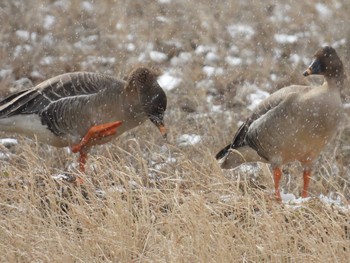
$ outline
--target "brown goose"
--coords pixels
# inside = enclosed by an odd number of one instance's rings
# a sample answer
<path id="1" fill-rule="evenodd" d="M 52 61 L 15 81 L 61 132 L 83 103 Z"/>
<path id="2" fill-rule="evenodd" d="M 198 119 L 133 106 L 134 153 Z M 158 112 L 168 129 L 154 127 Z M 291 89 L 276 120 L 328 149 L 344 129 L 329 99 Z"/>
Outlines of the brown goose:
<path id="1" fill-rule="evenodd" d="M 166 94 L 157 82 L 157 74 L 146 67 L 140 67 L 132 71 L 127 80 L 123 81 L 109 76 L 94 73 L 80 72 L 63 74 L 47 80 L 33 88 L 11 95 L 0 102 L 0 130 L 22 134 L 36 139 L 41 142 L 58 147 L 71 147 L 72 151 L 80 153 L 79 162 L 81 171 L 84 172 L 84 167 L 89 149 L 96 144 L 102 144 L 139 125 L 149 118 L 156 125 L 165 138 L 166 132 L 163 120 L 167 102 Z"/>
<path id="2" fill-rule="evenodd" d="M 306 197 L 311 174 L 312 166 L 319 153 L 335 134 L 341 118 L 342 107 L 340 93 L 345 77 L 343 65 L 335 50 L 328 46 L 318 50 L 315 54 L 313 62 L 303 74 L 305 76 L 316 74 L 324 75 L 325 80 L 322 86 L 317 87 L 292 85 L 279 90 L 263 101 L 241 127 L 237 131 L 232 142 L 224 148 L 216 155 L 216 159 L 220 160 L 223 169 L 233 168 L 245 162 L 261 161 L 271 163 L 273 169 L 275 193 L 276 198 L 280 200 L 279 184 L 282 173 L 281 166 L 289 162 L 298 161 L 302 164 L 304 184 L 301 196 Z"/>

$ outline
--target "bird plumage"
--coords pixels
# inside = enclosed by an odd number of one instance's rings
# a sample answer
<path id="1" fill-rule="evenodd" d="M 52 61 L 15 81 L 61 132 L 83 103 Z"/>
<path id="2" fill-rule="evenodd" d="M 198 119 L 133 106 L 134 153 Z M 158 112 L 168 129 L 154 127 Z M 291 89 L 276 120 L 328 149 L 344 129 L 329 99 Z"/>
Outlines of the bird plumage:
<path id="1" fill-rule="evenodd" d="M 345 76 L 342 63 L 333 48 L 325 47 L 316 52 L 315 59 L 303 75 L 320 74 L 325 77 L 325 82 L 319 87 L 293 85 L 279 90 L 263 101 L 237 131 L 232 142 L 216 154 L 216 159 L 221 159 L 221 167 L 226 168 L 233 168 L 248 160 L 253 161 L 251 157 L 255 155 L 256 160 L 270 163 L 275 171 L 279 170 L 281 165 L 294 161 L 300 161 L 306 171 L 310 171 L 315 160 L 323 148 L 334 136 L 341 118 L 342 106 L 340 94 Z M 302 196 L 307 195 L 305 187 Z M 239 152 L 244 148 L 244 153 Z"/>
<path id="2" fill-rule="evenodd" d="M 58 147 L 71 146 L 80 143 L 91 127 L 118 121 L 122 122 L 116 134 L 111 135 L 89 141 L 87 145 L 84 145 L 85 151 L 94 144 L 102 144 L 150 119 L 165 136 L 164 121 L 164 113 L 166 109 L 167 100 L 164 92 L 157 82 L 157 74 L 145 67 L 140 67 L 131 72 L 126 81 L 117 79 L 113 77 L 95 73 L 81 72 L 69 73 L 54 77 L 43 82 L 33 88 L 11 95 L 0 102 L 0 130 L 22 134 L 31 137 L 35 137 L 38 141 Z"/>

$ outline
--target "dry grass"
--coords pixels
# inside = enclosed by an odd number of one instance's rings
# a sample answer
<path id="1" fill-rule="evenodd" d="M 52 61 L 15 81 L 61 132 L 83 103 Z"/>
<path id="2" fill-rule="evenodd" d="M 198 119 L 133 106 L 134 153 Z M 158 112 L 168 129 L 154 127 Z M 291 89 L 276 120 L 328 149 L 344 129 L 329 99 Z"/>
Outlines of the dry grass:
<path id="1" fill-rule="evenodd" d="M 87 4 L 77 0 L 46 1 L 42 0 L 15 1 L 7 0 L 0 3 L 0 70 L 10 70 L 0 75 L 0 97 L 13 92 L 16 80 L 26 77 L 36 84 L 44 79 L 66 72 L 80 70 L 101 72 L 123 78 L 143 58 L 142 63 L 168 71 L 182 79 L 180 87 L 167 92 L 169 103 L 166 119 L 170 132 L 168 142 L 163 142 L 154 127 L 148 123 L 122 136 L 112 144 L 96 147 L 91 154 L 85 185 L 77 188 L 52 178 L 52 174 L 77 171 L 71 167 L 76 157 L 64 151 L 19 137 L 20 144 L 8 149 L 1 145 L 0 152 L 11 153 L 11 158 L 0 161 L 0 261 L 8 262 L 348 262 L 350 247 L 350 210 L 324 202 L 317 197 L 322 193 L 339 199 L 344 207 L 349 207 L 350 196 L 349 185 L 349 126 L 346 121 L 334 141 L 319 158 L 310 188 L 312 199 L 299 205 L 277 204 L 272 197 L 272 179 L 269 169 L 264 165 L 237 171 L 221 171 L 213 157 L 217 150 L 231 139 L 238 121 L 248 117 L 247 97 L 253 84 L 270 92 L 290 83 L 308 83 L 300 76 L 309 61 L 296 61 L 294 55 L 309 59 L 317 47 L 326 44 L 333 44 L 349 69 L 349 36 L 348 16 L 350 8 L 349 1 L 323 1 L 330 13 L 321 16 L 313 1 L 297 4 L 293 1 L 192 1 L 179 0 L 164 4 L 149 0 L 93 1 L 93 10 L 83 9 Z M 301 172 L 298 164 L 285 167 L 285 177 L 281 185 L 285 191 L 298 196 L 301 188 Z M 176 138 L 185 133 L 202 135 L 202 141 L 194 146 L 180 147 Z M 234 37 L 230 36 L 226 27 L 233 24 L 248 25 L 255 32 L 251 36 L 244 30 Z M 207 60 L 206 53 L 200 55 L 194 50 L 201 45 L 214 47 L 218 60 Z M 280 44 L 274 39 L 275 34 L 298 35 L 298 42 Z M 167 54 L 168 60 L 158 63 L 151 60 L 148 55 L 152 49 Z M 223 68 L 223 73 L 208 77 L 202 70 L 204 65 Z M 174 64 L 174 59 L 184 52 L 191 53 L 191 60 L 182 64 Z M 242 58 L 243 64 L 232 66 L 224 60 L 227 55 Z M 207 96 L 216 105 L 220 105 L 225 112 L 213 112 Z M 54 25 L 45 27 L 44 21 L 48 15 L 55 17 Z M 18 36 L 18 29 L 30 32 L 28 38 Z M 344 100 L 349 92 L 346 88 Z M 270 78 L 275 73 L 276 80 Z"/>

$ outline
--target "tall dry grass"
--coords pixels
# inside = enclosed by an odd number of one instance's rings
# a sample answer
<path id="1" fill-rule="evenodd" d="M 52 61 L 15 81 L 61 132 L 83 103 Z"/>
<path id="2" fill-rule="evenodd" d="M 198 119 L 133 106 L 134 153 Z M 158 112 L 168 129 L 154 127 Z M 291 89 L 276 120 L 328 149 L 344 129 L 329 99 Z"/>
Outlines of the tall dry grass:
<path id="1" fill-rule="evenodd" d="M 168 142 L 163 141 L 150 122 L 122 136 L 111 144 L 94 148 L 90 156 L 84 186 L 78 187 L 53 179 L 52 175 L 63 173 L 77 174 L 75 156 L 62 149 L 56 149 L 18 136 L 19 144 L 8 148 L 1 146 L 0 151 L 11 156 L 0 161 L 0 260 L 4 262 L 347 262 L 350 248 L 349 215 L 349 128 L 347 116 L 335 140 L 321 155 L 316 165 L 310 188 L 312 199 L 301 204 L 279 204 L 274 200 L 272 192 L 273 181 L 268 167 L 260 164 L 235 171 L 222 171 L 212 156 L 230 140 L 240 120 L 244 120 L 249 114 L 247 97 L 253 84 L 270 92 L 290 83 L 309 83 L 301 74 L 312 54 L 321 45 L 334 44 L 347 69 L 349 68 L 349 30 L 347 21 L 350 8 L 348 1 L 324 1 L 318 12 L 314 2 L 297 3 L 293 1 L 171 1 L 162 4 L 155 1 L 115 1 L 91 2 L 93 9 L 89 9 L 89 1 L 67 0 L 55 1 L 43 0 L 9 1 L 0 2 L 0 68 L 2 72 L 0 82 L 0 95 L 4 96 L 14 91 L 16 81 L 27 76 L 35 85 L 45 79 L 66 72 L 82 70 L 106 73 L 122 78 L 144 57 L 142 63 L 168 71 L 183 80 L 179 87 L 167 92 L 169 103 L 166 118 L 169 134 Z M 284 168 L 285 175 L 281 184 L 285 192 L 298 196 L 301 188 L 301 169 L 296 163 Z M 202 141 L 194 146 L 179 146 L 177 139 L 184 133 L 202 135 Z M 247 25 L 256 32 L 249 39 L 243 31 L 235 37 L 229 35 L 227 27 L 234 24 Z M 209 61 L 194 50 L 201 45 L 214 47 L 219 60 Z M 274 34 L 299 35 L 298 42 L 280 44 L 275 41 Z M 168 60 L 158 63 L 151 60 L 148 55 L 152 49 L 167 54 Z M 241 56 L 244 62 L 250 60 L 252 64 L 230 65 L 224 60 L 227 55 Z M 223 68 L 223 74 L 209 77 L 202 71 L 204 65 Z M 191 60 L 182 64 L 175 64 L 171 61 L 183 52 L 191 53 Z M 321 194 L 332 197 L 338 201 L 333 205 L 317 197 Z M 50 27 L 43 25 L 48 16 L 53 16 L 56 20 Z M 220 105 L 225 112 L 212 112 L 212 104 Z M 29 32 L 28 38 L 18 35 L 18 29 Z M 327 7 L 330 13 L 322 16 L 322 7 Z M 344 101 L 347 102 L 348 83 L 344 92 Z M 293 58 L 295 54 L 303 58 L 297 62 Z M 208 104 L 209 95 L 214 99 Z M 277 80 L 270 79 L 275 73 Z M 236 45 L 238 53 L 231 48 Z"/>

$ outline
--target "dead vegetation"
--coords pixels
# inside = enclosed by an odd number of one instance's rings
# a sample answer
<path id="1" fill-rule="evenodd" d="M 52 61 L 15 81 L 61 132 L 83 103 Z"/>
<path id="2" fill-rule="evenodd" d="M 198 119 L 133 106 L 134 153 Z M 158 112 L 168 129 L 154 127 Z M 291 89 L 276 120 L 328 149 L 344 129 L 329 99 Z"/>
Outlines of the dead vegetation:
<path id="1" fill-rule="evenodd" d="M 350 32 L 347 21 L 350 8 L 348 1 L 325 1 L 320 5 L 312 1 L 300 3 L 293 1 L 168 1 L 125 1 L 31 0 L 25 1 L 8 0 L 0 2 L 0 97 L 23 88 L 17 81 L 26 78 L 35 84 L 61 73 L 80 70 L 106 73 L 122 78 L 137 64 L 146 64 L 171 73 L 182 80 L 179 86 L 167 92 L 169 104 L 165 121 L 170 131 L 168 142 L 164 142 L 152 124 L 148 123 L 120 137 L 114 143 L 94 148 L 89 159 L 85 185 L 77 188 L 51 177 L 56 174 L 77 172 L 73 165 L 76 157 L 65 150 L 45 146 L 18 136 L 19 144 L 8 148 L 1 146 L 0 151 L 9 157 L 0 160 L 0 261 L 8 262 L 347 262 L 350 248 L 349 187 L 349 128 L 347 115 L 342 127 L 334 141 L 319 158 L 310 187 L 312 199 L 301 204 L 277 204 L 273 198 L 271 174 L 267 166 L 259 164 L 250 169 L 234 171 L 221 171 L 214 158 L 215 153 L 231 139 L 239 121 L 245 120 L 249 113 L 247 96 L 257 87 L 270 92 L 291 83 L 300 84 L 320 80 L 316 78 L 306 79 L 300 75 L 310 61 L 313 52 L 321 45 L 332 44 L 349 69 L 349 42 Z M 281 185 L 285 192 L 299 196 L 302 181 L 300 166 L 293 164 L 285 168 L 285 176 Z M 192 146 L 179 146 L 178 138 L 185 133 L 201 135 L 201 142 Z M 166 59 L 158 62 L 151 59 L 150 51 L 166 53 Z M 276 35 L 293 36 L 288 41 L 276 41 Z M 213 67 L 215 73 L 209 76 L 203 66 Z M 348 83 L 344 95 L 344 102 L 348 102 Z M 319 198 L 320 194 L 332 199 L 333 203 Z M 221 111 L 213 111 L 213 105 L 221 107 Z M 190 59 L 181 60 L 185 53 Z"/>

